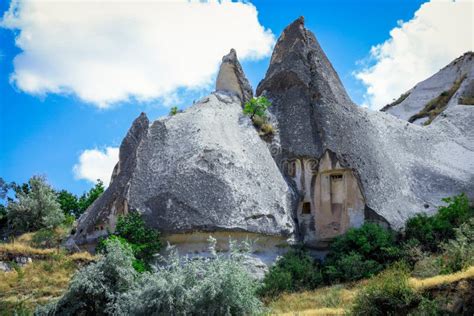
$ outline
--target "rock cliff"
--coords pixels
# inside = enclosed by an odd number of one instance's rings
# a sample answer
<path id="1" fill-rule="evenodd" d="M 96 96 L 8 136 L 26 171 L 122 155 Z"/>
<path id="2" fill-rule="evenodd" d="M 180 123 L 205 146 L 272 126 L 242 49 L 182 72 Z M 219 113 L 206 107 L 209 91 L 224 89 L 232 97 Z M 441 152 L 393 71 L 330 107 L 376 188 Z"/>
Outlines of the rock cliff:
<path id="1" fill-rule="evenodd" d="M 76 232 L 69 240 L 70 245 L 92 244 L 101 236 L 114 229 L 117 216 L 135 210 L 140 211 L 148 224 L 160 230 L 167 240 L 192 253 L 205 251 L 207 234 L 212 233 L 221 243 L 230 236 L 235 239 L 254 238 L 259 240 L 256 246 L 265 262 L 272 261 L 281 250 L 280 244 L 299 240 L 312 247 L 325 247 L 332 238 L 367 221 L 375 221 L 394 228 L 402 227 L 406 219 L 418 212 L 433 212 L 442 198 L 465 192 L 474 199 L 474 108 L 469 106 L 452 106 L 427 127 L 411 124 L 388 113 L 370 111 L 357 106 L 349 98 L 337 74 L 312 33 L 305 28 L 303 18 L 299 18 L 286 28 L 276 44 L 266 76 L 258 86 L 257 95 L 264 95 L 270 99 L 269 118 L 275 129 L 273 137 L 262 140 L 249 118 L 242 114 L 242 103 L 252 98 L 252 91 L 233 50 L 224 58 L 217 78 L 216 91 L 179 114 L 149 122 L 144 113 L 136 119 L 120 147 L 120 160 L 113 173 L 111 185 L 80 219 Z M 466 94 L 472 84 L 464 79 L 459 92 Z"/>
<path id="2" fill-rule="evenodd" d="M 465 105 L 474 105 L 474 52 L 468 52 L 458 58 L 429 78 L 419 83 L 414 87 L 400 96 L 397 100 L 381 109 L 381 110 L 391 114 L 401 119 L 420 125 L 426 125 L 431 123 L 439 114 L 457 107 L 462 109 Z"/>

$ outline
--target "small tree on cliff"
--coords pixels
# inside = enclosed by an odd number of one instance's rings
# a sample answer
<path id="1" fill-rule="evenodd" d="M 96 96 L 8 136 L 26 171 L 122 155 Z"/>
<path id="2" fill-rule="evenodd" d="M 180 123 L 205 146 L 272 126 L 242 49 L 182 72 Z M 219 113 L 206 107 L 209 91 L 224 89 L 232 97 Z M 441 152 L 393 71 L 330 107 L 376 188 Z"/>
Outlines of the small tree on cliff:
<path id="1" fill-rule="evenodd" d="M 271 105 L 271 103 L 266 97 L 260 96 L 261 97 L 253 98 L 246 102 L 244 106 L 243 113 L 249 115 L 252 120 L 257 116 L 264 118 L 266 113 L 267 108 Z"/>

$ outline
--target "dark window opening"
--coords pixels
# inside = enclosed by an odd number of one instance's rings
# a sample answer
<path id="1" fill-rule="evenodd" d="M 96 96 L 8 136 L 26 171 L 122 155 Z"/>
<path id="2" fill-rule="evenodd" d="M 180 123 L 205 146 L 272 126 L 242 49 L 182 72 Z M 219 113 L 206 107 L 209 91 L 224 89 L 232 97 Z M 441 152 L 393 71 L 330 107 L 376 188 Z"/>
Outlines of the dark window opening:
<path id="1" fill-rule="evenodd" d="M 331 175 L 331 180 L 336 181 L 341 180 L 343 179 L 343 175 L 341 174 L 333 174 L 335 175 Z"/>
<path id="2" fill-rule="evenodd" d="M 302 214 L 310 214 L 311 212 L 311 203 L 309 202 L 304 202 L 302 206 Z"/>

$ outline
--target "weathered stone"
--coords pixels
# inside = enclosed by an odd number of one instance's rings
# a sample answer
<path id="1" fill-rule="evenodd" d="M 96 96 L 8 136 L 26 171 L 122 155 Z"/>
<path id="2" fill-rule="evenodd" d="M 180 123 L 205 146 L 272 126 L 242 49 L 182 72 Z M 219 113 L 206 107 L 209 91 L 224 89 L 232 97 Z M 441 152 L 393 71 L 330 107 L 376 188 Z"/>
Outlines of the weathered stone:
<path id="1" fill-rule="evenodd" d="M 69 245 L 93 243 L 109 229 L 114 230 L 117 215 L 133 210 L 141 212 L 148 225 L 158 229 L 165 235 L 197 232 L 246 232 L 288 238 L 292 238 L 294 227 L 292 216 L 291 194 L 287 185 L 265 144 L 259 137 L 249 118 L 243 114 L 240 99 L 232 95 L 216 92 L 198 102 L 181 113 L 154 121 L 150 127 L 144 114 L 135 121 L 120 149 L 120 160 L 117 166 L 110 186 L 80 219 L 75 235 L 69 241 Z"/>
<path id="2" fill-rule="evenodd" d="M 460 82 L 459 86 L 447 102 L 445 111 L 449 111 L 456 107 L 463 107 L 468 106 L 469 102 L 474 104 L 474 52 L 467 52 L 458 58 L 429 78 L 419 83 L 403 95 L 407 96 L 400 102 L 395 102 L 384 107 L 381 111 L 389 113 L 403 120 L 409 120 L 418 125 L 423 125 L 428 119 L 428 117 L 416 118 L 415 115 L 423 110 L 426 104 L 435 99 L 443 93 L 453 88 L 457 81 Z"/>
<path id="3" fill-rule="evenodd" d="M 418 212 L 433 212 L 442 198 L 465 192 L 474 199 L 474 131 L 467 125 L 474 120 L 474 107 L 454 108 L 438 119 L 438 123 L 423 129 L 381 112 L 373 112 L 355 105 L 348 97 L 335 71 L 312 33 L 304 28 L 304 20 L 300 18 L 286 28 L 276 44 L 265 79 L 258 86 L 257 95 L 266 95 L 273 104 L 269 109 L 276 121 L 277 131 L 272 148 L 276 162 L 291 184 L 299 194 L 295 202 L 298 206 L 298 222 L 302 237 L 308 243 L 316 246 L 326 238 L 343 233 L 348 227 L 361 225 L 365 219 L 376 219 L 396 228 L 402 227 L 406 219 Z M 330 176 L 343 181 L 339 187 L 331 182 Z M 329 177 L 328 181 L 320 181 L 324 177 Z"/>
<path id="4" fill-rule="evenodd" d="M 244 104 L 253 97 L 253 91 L 247 79 L 237 58 L 236 52 L 233 48 L 229 53 L 222 58 L 222 61 L 216 82 L 216 91 L 223 91 L 236 94 Z"/>
<path id="5" fill-rule="evenodd" d="M 224 58 L 216 84 L 217 91 L 177 115 L 156 120 L 150 125 L 144 113 L 135 120 L 120 149 L 120 160 L 113 173 L 110 186 L 79 220 L 76 232 L 69 240 L 69 245 L 92 244 L 109 230 L 114 231 L 117 216 L 135 210 L 140 212 L 148 225 L 162 231 L 165 240 L 177 245 L 186 253 L 202 254 L 207 251 L 207 236 L 212 233 L 221 245 L 230 238 L 238 241 L 247 238 L 257 239 L 258 262 L 267 264 L 285 251 L 281 246 L 294 238 L 316 248 L 325 247 L 332 238 L 369 220 L 400 229 L 408 218 L 419 212 L 433 212 L 442 198 L 465 192 L 473 201 L 474 192 L 474 106 L 454 106 L 443 112 L 431 126 L 421 127 L 382 112 L 371 112 L 352 103 L 337 74 L 312 33 L 304 28 L 304 19 L 300 18 L 287 27 L 277 42 L 266 77 L 259 85 L 256 94 L 267 96 L 271 101 L 269 120 L 274 125 L 275 133 L 268 144 L 261 139 L 249 118 L 242 114 L 242 103 L 252 97 L 252 92 L 233 50 Z"/>

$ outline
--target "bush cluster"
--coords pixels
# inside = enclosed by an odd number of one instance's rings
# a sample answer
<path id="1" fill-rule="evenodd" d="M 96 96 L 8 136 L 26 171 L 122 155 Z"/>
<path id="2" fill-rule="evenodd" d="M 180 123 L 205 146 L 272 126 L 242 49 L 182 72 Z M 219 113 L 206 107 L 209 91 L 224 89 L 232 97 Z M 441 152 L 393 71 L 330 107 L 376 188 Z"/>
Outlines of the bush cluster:
<path id="1" fill-rule="evenodd" d="M 437 213 L 431 217 L 424 214 L 419 214 L 408 220 L 405 229 L 405 240 L 413 240 L 417 241 L 424 251 L 434 252 L 439 251 L 442 243 L 455 237 L 455 228 L 466 222 L 469 218 L 473 216 L 473 209 L 469 207 L 469 200 L 465 194 L 443 199 L 447 205 L 439 208 Z"/>
<path id="2" fill-rule="evenodd" d="M 115 232 L 107 238 L 100 241 L 96 249 L 97 252 L 103 252 L 107 249 L 106 245 L 112 241 L 125 245 L 130 248 L 134 257 L 133 264 L 137 271 L 144 272 L 142 271 L 150 269 L 150 263 L 154 254 L 158 253 L 162 248 L 162 244 L 160 240 L 160 235 L 157 230 L 147 227 L 140 213 L 135 211 L 133 211 L 124 216 L 119 216 L 117 223 Z"/>
<path id="3" fill-rule="evenodd" d="M 133 254 L 131 248 L 113 239 L 105 245 L 106 249 L 105 254 L 99 261 L 84 268 L 75 275 L 67 291 L 59 300 L 37 310 L 37 315 L 252 315 L 262 313 L 263 307 L 256 295 L 257 283 L 249 275 L 243 266 L 244 254 L 231 243 L 231 255 L 218 255 L 215 251 L 215 240 L 210 240 L 211 258 L 192 259 L 180 258 L 174 250 L 156 272 L 137 273 L 133 267 Z"/>
<path id="4" fill-rule="evenodd" d="M 325 261 L 324 268 L 326 280 L 331 283 L 343 281 L 352 281 L 369 277 L 381 271 L 388 265 L 398 259 L 400 255 L 400 251 L 397 245 L 394 233 L 374 223 L 366 223 L 362 227 L 355 229 L 349 229 L 347 233 L 335 239 L 331 245 L 330 250 Z"/>
<path id="5" fill-rule="evenodd" d="M 243 113 L 249 116 L 254 124 L 259 130 L 261 136 L 271 135 L 275 132 L 272 124 L 268 122 L 267 111 L 267 107 L 271 106 L 271 102 L 264 96 L 253 98 L 245 103 L 243 110 Z"/>
<path id="6" fill-rule="evenodd" d="M 371 277 L 382 271 L 395 262 L 401 260 L 414 268 L 413 275 L 420 277 L 428 277 L 443 273 L 451 273 L 474 264 L 474 224 L 473 213 L 469 206 L 467 197 L 463 194 L 442 200 L 448 204 L 440 208 L 434 216 L 418 215 L 408 221 L 405 231 L 405 235 L 396 235 L 391 231 L 373 223 L 366 223 L 359 228 L 349 229 L 346 234 L 338 237 L 333 241 L 325 260 L 322 264 L 314 261 L 308 253 L 301 250 L 293 250 L 284 255 L 266 274 L 260 293 L 263 297 L 274 297 L 284 292 L 293 292 L 306 289 L 312 289 L 322 284 L 331 284 L 342 282 L 353 281 Z"/>
<path id="7" fill-rule="evenodd" d="M 264 277 L 263 284 L 259 290 L 260 296 L 273 297 L 283 292 L 296 292 L 296 291 L 313 289 L 320 285 L 322 281 L 322 274 L 319 263 L 312 258 L 307 251 L 300 249 L 292 249 L 279 259 L 274 266 L 271 267 L 269 271 Z"/>

